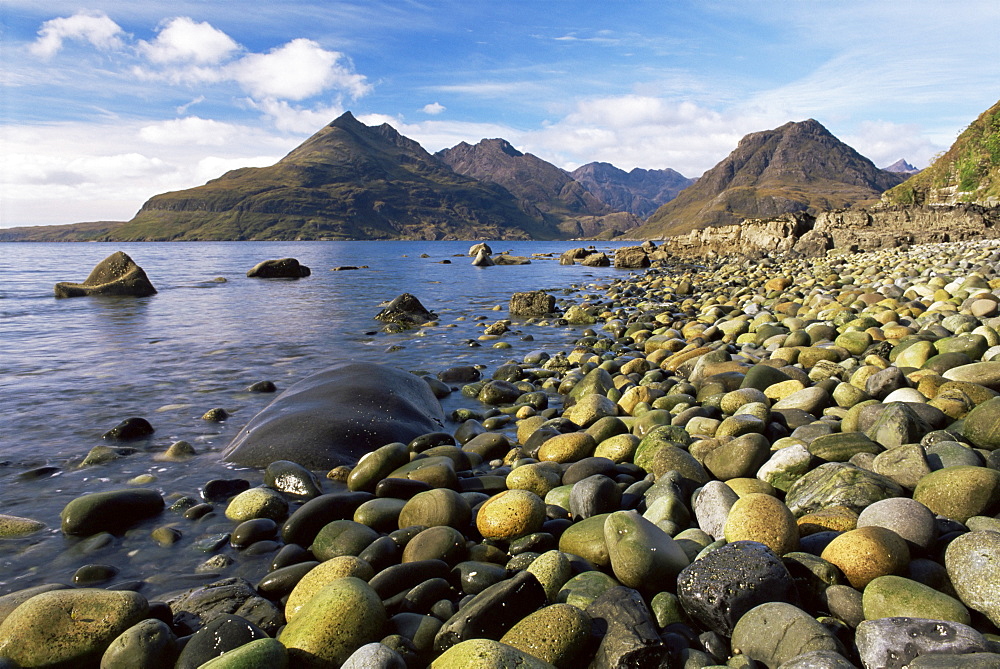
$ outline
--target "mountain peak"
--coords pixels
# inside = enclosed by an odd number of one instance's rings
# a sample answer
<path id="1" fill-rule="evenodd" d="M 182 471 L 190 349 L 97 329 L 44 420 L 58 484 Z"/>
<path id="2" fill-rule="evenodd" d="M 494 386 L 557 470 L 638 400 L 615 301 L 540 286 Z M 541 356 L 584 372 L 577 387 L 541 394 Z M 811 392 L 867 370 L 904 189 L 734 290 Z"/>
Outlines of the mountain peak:
<path id="1" fill-rule="evenodd" d="M 853 204 L 877 199 L 882 192 L 899 183 L 903 177 L 879 170 L 872 162 L 838 139 L 814 118 L 799 122 L 790 122 L 771 130 L 752 133 L 744 137 L 733 152 L 672 201 L 657 210 L 634 235 L 652 237 L 677 234 L 707 226 L 736 224 L 747 218 L 767 218 L 798 211 L 816 212 L 820 210 L 842 208 Z"/>
<path id="2" fill-rule="evenodd" d="M 918 173 L 920 170 L 910 164 L 904 159 L 901 158 L 887 167 L 881 168 L 886 171 L 895 173 L 914 174 Z"/>
<path id="3" fill-rule="evenodd" d="M 609 163 L 603 162 L 592 162 L 578 168 L 570 174 L 590 192 L 616 210 L 627 211 L 639 217 L 645 217 L 652 213 L 659 207 L 675 197 L 685 188 L 691 185 L 694 181 L 671 169 L 649 170 L 636 167 L 627 172 Z"/>

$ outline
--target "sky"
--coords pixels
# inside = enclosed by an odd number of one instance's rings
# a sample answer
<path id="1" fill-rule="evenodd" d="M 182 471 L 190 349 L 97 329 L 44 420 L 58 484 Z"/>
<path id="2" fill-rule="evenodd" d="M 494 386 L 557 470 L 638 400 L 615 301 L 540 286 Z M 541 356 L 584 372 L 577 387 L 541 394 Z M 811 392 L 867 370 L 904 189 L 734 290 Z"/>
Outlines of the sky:
<path id="1" fill-rule="evenodd" d="M 213 0 L 132 0 L 1 0 L 0 5 L 0 227 L 130 219 L 151 195 L 196 186 L 238 167 L 270 165 L 346 110 L 368 125 L 388 123 L 432 152 L 463 142 L 500 137 L 569 171 L 594 160 L 623 168 L 672 169 L 695 178 L 727 156 L 745 134 L 813 118 L 882 168 L 901 158 L 924 168 L 976 117 L 1000 98 L 1000 3 L 995 0 L 495 0 Z"/>

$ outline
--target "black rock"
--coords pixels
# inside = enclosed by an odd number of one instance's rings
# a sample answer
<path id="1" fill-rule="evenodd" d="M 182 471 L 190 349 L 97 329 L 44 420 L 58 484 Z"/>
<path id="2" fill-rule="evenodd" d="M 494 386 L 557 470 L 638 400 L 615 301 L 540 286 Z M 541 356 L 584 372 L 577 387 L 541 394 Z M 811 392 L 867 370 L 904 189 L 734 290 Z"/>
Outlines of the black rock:
<path id="1" fill-rule="evenodd" d="M 146 438 L 154 433 L 154 428 L 147 420 L 140 417 L 131 417 L 124 420 L 103 435 L 103 439 L 111 441 L 132 441 Z"/>
<path id="2" fill-rule="evenodd" d="M 268 634 L 273 635 L 284 622 L 284 615 L 274 604 L 260 596 L 248 582 L 240 578 L 233 577 L 214 582 L 170 597 L 167 602 L 173 614 L 173 628 L 183 635 L 193 633 L 219 617 L 228 614 L 244 618 Z"/>
<path id="3" fill-rule="evenodd" d="M 259 263 L 247 272 L 247 277 L 266 278 L 300 278 L 310 276 L 311 271 L 308 267 L 301 265 L 297 259 L 293 258 L 278 259 L 266 260 Z"/>
<path id="4" fill-rule="evenodd" d="M 308 501 L 291 514 L 282 526 L 281 535 L 286 544 L 297 544 L 304 547 L 311 545 L 316 536 L 323 527 L 332 521 L 352 519 L 355 511 L 362 503 L 375 498 L 372 493 L 361 491 L 325 494 Z"/>
<path id="5" fill-rule="evenodd" d="M 592 629 L 600 642 L 591 665 L 613 669 L 624 669 L 634 667 L 657 667 L 668 656 L 669 648 L 661 639 L 653 616 L 638 591 L 624 586 L 617 586 L 608 589 L 586 608 L 586 612 L 592 620 Z"/>
<path id="6" fill-rule="evenodd" d="M 431 312 L 422 305 L 418 298 L 409 293 L 405 293 L 400 295 L 387 304 L 374 318 L 384 322 L 397 324 L 406 327 L 414 327 L 436 319 L 437 315 Z"/>
<path id="7" fill-rule="evenodd" d="M 214 479 L 207 482 L 203 487 L 201 491 L 201 495 L 206 501 L 216 503 L 224 503 L 233 497 L 250 488 L 250 481 L 243 479 Z"/>
<path id="8" fill-rule="evenodd" d="M 269 636 L 258 627 L 242 617 L 234 615 L 221 615 L 199 629 L 187 642 L 180 654 L 175 665 L 175 669 L 196 669 L 210 660 L 254 640 Z"/>
<path id="9" fill-rule="evenodd" d="M 794 581 L 779 557 L 765 545 L 751 541 L 737 541 L 714 550 L 689 565 L 678 576 L 677 594 L 686 613 L 706 628 L 726 637 L 730 637 L 737 622 L 750 609 L 767 602 L 783 602 L 794 604 L 796 595 Z"/>
<path id="10" fill-rule="evenodd" d="M 865 667 L 878 667 L 886 669 L 899 669 L 910 664 L 918 656 L 926 654 L 952 654 L 981 653 L 990 651 L 988 643 L 980 633 L 971 627 L 957 622 L 901 617 L 892 617 L 864 621 L 857 626 L 856 643 L 859 655 Z"/>

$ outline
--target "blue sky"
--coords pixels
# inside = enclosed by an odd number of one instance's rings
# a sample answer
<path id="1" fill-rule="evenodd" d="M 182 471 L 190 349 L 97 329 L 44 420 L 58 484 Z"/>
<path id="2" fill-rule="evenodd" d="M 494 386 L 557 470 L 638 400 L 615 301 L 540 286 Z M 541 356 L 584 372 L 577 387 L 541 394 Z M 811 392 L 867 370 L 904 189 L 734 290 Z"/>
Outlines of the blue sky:
<path id="1" fill-rule="evenodd" d="M 1000 97 L 1000 2 L 759 0 L 703 1 L 658 0 L 360 1 L 239 0 L 148 2 L 2 0 L 0 22 L 0 227 L 128 218 L 153 194 L 198 185 L 235 167 L 271 164 L 346 109 L 368 124 L 387 122 L 431 151 L 496 136 L 569 170 L 596 159 L 624 168 L 672 168 L 694 178 L 724 158 L 747 133 L 813 117 L 881 167 L 903 158 L 922 168 L 971 121 Z"/>

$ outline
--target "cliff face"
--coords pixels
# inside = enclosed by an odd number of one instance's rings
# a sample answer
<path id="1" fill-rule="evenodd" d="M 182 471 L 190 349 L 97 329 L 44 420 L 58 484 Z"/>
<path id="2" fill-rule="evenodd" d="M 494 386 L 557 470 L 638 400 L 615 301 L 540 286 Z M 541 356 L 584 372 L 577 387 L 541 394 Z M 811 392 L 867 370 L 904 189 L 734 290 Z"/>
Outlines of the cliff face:
<path id="1" fill-rule="evenodd" d="M 776 129 L 747 135 L 730 155 L 656 212 L 639 228 L 629 233 L 627 237 L 656 239 L 702 227 L 734 225 L 747 218 L 770 218 L 793 212 L 816 213 L 866 202 L 876 202 L 883 191 L 901 182 L 905 177 L 878 169 L 872 162 L 839 140 L 814 119 L 796 123 L 788 123 Z"/>
<path id="2" fill-rule="evenodd" d="M 809 257 L 823 256 L 831 249 L 850 251 L 867 251 L 904 245 L 973 240 L 984 238 L 1000 238 L 1000 208 L 962 205 L 928 207 L 884 206 L 848 209 L 823 212 L 815 216 L 807 213 L 793 213 L 770 219 L 748 219 L 737 225 L 707 228 L 668 238 L 661 247 L 669 254 L 686 257 L 759 256 L 779 254 L 791 252 Z"/>

